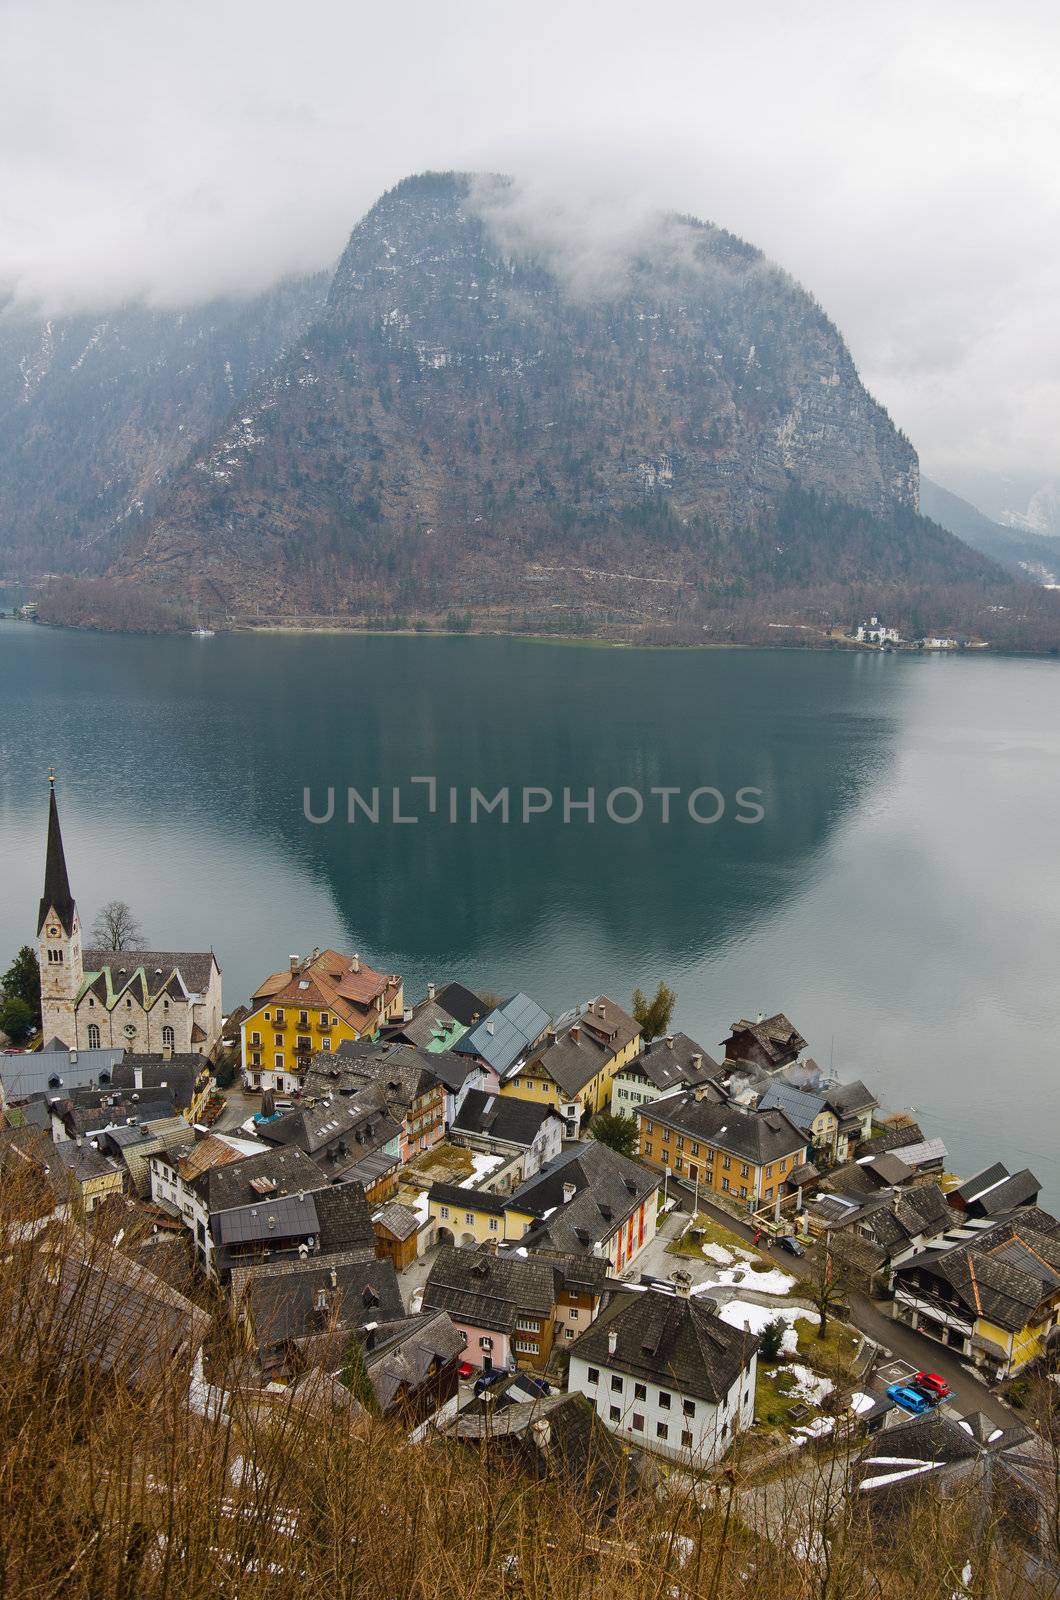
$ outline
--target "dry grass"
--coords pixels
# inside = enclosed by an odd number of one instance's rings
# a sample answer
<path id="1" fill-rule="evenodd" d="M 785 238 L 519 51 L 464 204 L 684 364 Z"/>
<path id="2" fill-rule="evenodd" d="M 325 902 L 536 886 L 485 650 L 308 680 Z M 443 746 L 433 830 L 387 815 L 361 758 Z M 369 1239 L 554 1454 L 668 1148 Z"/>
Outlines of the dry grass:
<path id="1" fill-rule="evenodd" d="M 585 1492 L 527 1476 L 488 1452 L 433 1441 L 413 1446 L 395 1424 L 340 1409 L 306 1410 L 288 1393 L 266 1407 L 232 1392 L 205 1417 L 188 1405 L 188 1352 L 166 1359 L 151 1383 L 137 1382 L 133 1337 L 105 1373 L 62 1315 L 48 1263 L 108 1257 L 109 1240 L 67 1221 L 31 1238 L 18 1234 L 28 1212 L 17 1182 L 0 1176 L 0 1314 L 8 1331 L 7 1357 L 0 1371 L 0 1600 L 465 1600 L 954 1600 L 965 1561 L 973 1559 L 976 1600 L 1003 1600 L 1020 1593 L 1016 1575 L 997 1548 L 993 1526 L 976 1523 L 961 1502 L 926 1500 L 894 1540 L 849 1515 L 841 1491 L 843 1460 L 804 1461 L 761 1489 L 741 1485 L 729 1470 L 707 1487 L 672 1472 L 659 1496 L 629 1497 L 609 1521 Z M 206 1375 L 234 1371 L 242 1353 L 239 1330 L 217 1305 Z"/>

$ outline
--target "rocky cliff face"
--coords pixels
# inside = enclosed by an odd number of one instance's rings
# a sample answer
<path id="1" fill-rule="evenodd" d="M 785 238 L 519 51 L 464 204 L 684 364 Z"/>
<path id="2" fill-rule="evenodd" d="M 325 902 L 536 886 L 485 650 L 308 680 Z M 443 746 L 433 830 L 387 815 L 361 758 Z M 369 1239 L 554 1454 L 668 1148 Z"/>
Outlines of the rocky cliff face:
<path id="1" fill-rule="evenodd" d="M 81 315 L 36 322 L 8 314 L 0 319 L 0 570 L 99 570 L 146 519 L 173 470 L 222 427 L 230 410 L 321 312 L 330 278 L 324 274 L 287 283 L 245 302 L 224 301 L 182 312 L 128 306 L 104 315 Z"/>
<path id="2" fill-rule="evenodd" d="M 178 478 L 142 541 L 131 543 L 117 570 L 137 577 L 178 567 L 243 606 L 341 608 L 398 598 L 492 597 L 533 564 L 634 562 L 649 571 L 659 523 L 723 536 L 761 524 L 793 482 L 883 516 L 918 505 L 917 454 L 864 389 L 841 337 L 811 297 L 754 249 L 718 228 L 686 218 L 666 217 L 585 283 L 583 266 L 526 234 L 503 180 L 431 175 L 407 180 L 381 199 L 353 231 L 318 322 Z"/>

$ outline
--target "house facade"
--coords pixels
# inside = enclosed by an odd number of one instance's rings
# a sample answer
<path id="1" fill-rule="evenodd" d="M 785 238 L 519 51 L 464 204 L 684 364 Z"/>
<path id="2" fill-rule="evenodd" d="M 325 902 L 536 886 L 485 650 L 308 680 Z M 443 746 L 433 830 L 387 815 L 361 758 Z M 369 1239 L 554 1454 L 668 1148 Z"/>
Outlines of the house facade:
<path id="1" fill-rule="evenodd" d="M 748 1063 L 770 1073 L 779 1071 L 797 1061 L 807 1043 L 785 1014 L 779 1013 L 767 1018 L 760 1015 L 755 1022 L 744 1018 L 733 1024 L 729 1035 L 723 1042 L 726 1062 Z"/>
<path id="2" fill-rule="evenodd" d="M 752 1209 L 775 1200 L 792 1173 L 807 1161 L 807 1137 L 780 1111 L 747 1110 L 708 1098 L 702 1087 L 661 1098 L 638 1112 L 638 1146 L 641 1160 L 662 1173 L 669 1169 L 678 1179 L 731 1197 Z"/>
<path id="3" fill-rule="evenodd" d="M 314 1053 L 337 1051 L 341 1044 L 373 1036 L 388 1022 L 403 1015 L 403 986 L 400 976 L 379 974 L 356 955 L 350 957 L 331 950 L 316 950 L 309 957 L 290 956 L 287 968 L 272 974 L 257 987 L 240 1028 L 243 1077 L 246 1087 L 287 1092 L 300 1089 Z"/>
<path id="4" fill-rule="evenodd" d="M 616 1115 L 635 1116 L 640 1107 L 678 1088 L 692 1087 L 711 1080 L 720 1067 L 697 1042 L 684 1033 L 676 1033 L 659 1037 L 614 1071 L 610 1110 Z"/>
<path id="5" fill-rule="evenodd" d="M 753 1422 L 757 1368 L 758 1338 L 721 1321 L 711 1300 L 689 1296 L 687 1280 L 673 1296 L 650 1289 L 637 1295 L 621 1294 L 571 1348 L 567 1387 L 588 1397 L 605 1426 L 631 1443 L 691 1466 L 709 1467 L 725 1456 L 741 1430 Z"/>
<path id="6" fill-rule="evenodd" d="M 501 1095 L 525 1098 L 554 1107 L 564 1119 L 566 1138 L 577 1139 L 587 1118 L 610 1108 L 615 1077 L 638 1055 L 641 1045 L 641 1025 L 606 996 L 598 997 L 548 1028 L 539 1042 L 500 1079 Z"/>
<path id="7" fill-rule="evenodd" d="M 219 1041 L 222 1017 L 221 972 L 213 952 L 115 951 L 84 948 L 78 911 L 70 887 L 52 778 L 51 783 L 44 887 L 39 906 L 37 934 L 41 982 L 42 1032 L 46 1044 L 56 1040 L 71 1050 L 119 1049 L 144 1052 L 210 1054 Z"/>
<path id="8" fill-rule="evenodd" d="M 450 1129 L 451 1143 L 482 1153 L 502 1156 L 506 1162 L 515 1160 L 514 1176 L 517 1183 L 530 1178 L 561 1152 L 564 1130 L 563 1121 L 552 1106 L 476 1090 L 469 1090 Z"/>
<path id="9" fill-rule="evenodd" d="M 465 1338 L 464 1359 L 483 1370 L 516 1366 L 544 1369 L 552 1352 L 555 1328 L 555 1275 L 549 1263 L 531 1257 L 503 1256 L 488 1250 L 473 1251 L 442 1247 L 436 1257 L 424 1289 L 422 1305 L 424 1311 L 445 1311 Z"/>

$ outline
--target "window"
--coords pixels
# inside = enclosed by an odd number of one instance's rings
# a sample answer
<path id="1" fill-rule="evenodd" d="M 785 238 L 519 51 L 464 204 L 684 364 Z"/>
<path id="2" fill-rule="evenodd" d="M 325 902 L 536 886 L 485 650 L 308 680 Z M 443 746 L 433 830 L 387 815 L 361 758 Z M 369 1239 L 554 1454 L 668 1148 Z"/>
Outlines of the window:
<path id="1" fill-rule="evenodd" d="M 617 1375 L 612 1375 L 611 1380 L 611 1387 L 612 1391 L 620 1393 L 623 1391 L 623 1378 Z"/>
<path id="2" fill-rule="evenodd" d="M 645 1131 L 647 1135 L 651 1135 L 655 1132 L 653 1122 L 647 1121 L 645 1125 Z"/>
<path id="3" fill-rule="evenodd" d="M 678 1135 L 676 1141 L 676 1148 L 679 1150 L 684 1150 L 685 1144 L 684 1136 Z"/>
<path id="4" fill-rule="evenodd" d="M 298 1025 L 303 1028 L 309 1027 L 308 1012 L 303 1010 L 299 1012 Z"/>
<path id="5" fill-rule="evenodd" d="M 536 1343 L 524 1340 L 516 1339 L 514 1342 L 516 1351 L 523 1353 L 534 1355 L 538 1354 L 538 1347 Z"/>
<path id="6" fill-rule="evenodd" d="M 729 1170 L 731 1167 L 731 1161 L 729 1155 L 724 1155 L 722 1162 L 722 1166 L 725 1170 Z"/>
<path id="7" fill-rule="evenodd" d="M 570 1308 L 569 1313 L 570 1320 L 574 1321 L 578 1320 L 580 1314 L 578 1308 Z"/>
<path id="8" fill-rule="evenodd" d="M 491 1336 L 481 1336 L 479 1339 L 479 1345 L 481 1349 L 491 1351 L 493 1347 L 493 1341 Z"/>
<path id="9" fill-rule="evenodd" d="M 474 1224 L 475 1220 L 475 1214 L 469 1211 L 465 1213 L 465 1223 L 470 1226 Z"/>
<path id="10" fill-rule="evenodd" d="M 173 1048 L 175 1036 L 173 1026 L 167 1025 L 162 1028 L 162 1039 L 163 1047 Z"/>
<path id="11" fill-rule="evenodd" d="M 448 1206 L 442 1205 L 440 1208 L 440 1217 L 447 1220 L 449 1216 L 449 1210 Z"/>
<path id="12" fill-rule="evenodd" d="M 325 1011 L 320 1014 L 319 1023 L 321 1029 L 327 1029 L 329 1020 L 329 1013 Z"/>
<path id="13" fill-rule="evenodd" d="M 49 964 L 63 964 L 64 958 L 64 954 L 61 949 L 49 948 L 47 951 L 47 959 Z"/>
<path id="14" fill-rule="evenodd" d="M 518 1330 L 529 1331 L 536 1333 L 540 1332 L 540 1322 L 536 1319 L 524 1317 L 518 1317 L 516 1325 Z"/>
<path id="15" fill-rule="evenodd" d="M 668 1437 L 668 1424 L 662 1422 L 658 1422 L 656 1430 L 657 1438 L 661 1440 L 666 1441 Z"/>
<path id="16" fill-rule="evenodd" d="M 278 1048 L 282 1047 L 283 1043 L 283 1036 L 279 1033 L 274 1033 L 274 1045 Z"/>
<path id="17" fill-rule="evenodd" d="M 330 1036 L 321 1039 L 321 1047 L 323 1051 L 331 1053 L 331 1047 L 332 1049 Z"/>
<path id="18" fill-rule="evenodd" d="M 250 1037 L 252 1045 L 260 1046 L 262 1041 L 260 1032 L 253 1032 Z"/>
<path id="19" fill-rule="evenodd" d="M 653 1149 L 652 1144 L 649 1142 L 642 1145 L 642 1153 L 649 1158 L 653 1155 Z"/>
<path id="20" fill-rule="evenodd" d="M 489 1220 L 489 1230 L 497 1233 L 499 1225 L 497 1217 L 491 1217 Z"/>
<path id="21" fill-rule="evenodd" d="M 745 1185 L 741 1185 L 740 1190 L 740 1197 L 746 1199 L 748 1192 Z"/>
<path id="22" fill-rule="evenodd" d="M 256 1067 L 260 1067 L 261 1063 L 261 1056 L 260 1051 L 254 1051 L 252 1055 L 252 1066 Z"/>
<path id="23" fill-rule="evenodd" d="M 772 1185 L 765 1188 L 763 1196 L 764 1200 L 771 1200 L 773 1193 Z"/>
<path id="24" fill-rule="evenodd" d="M 696 1416 L 696 1403 L 692 1400 L 685 1399 L 682 1404 L 683 1416 L 690 1418 Z"/>
<path id="25" fill-rule="evenodd" d="M 688 1449 L 693 1449 L 693 1435 L 691 1430 L 683 1430 L 681 1436 L 681 1443 L 683 1448 Z"/>
<path id="26" fill-rule="evenodd" d="M 658 1396 L 658 1403 L 660 1408 L 669 1410 L 671 1406 L 672 1397 L 669 1392 L 660 1390 Z"/>
<path id="27" fill-rule="evenodd" d="M 572 1341 L 576 1336 L 576 1330 L 569 1326 L 565 1330 L 565 1338 Z"/>
<path id="28" fill-rule="evenodd" d="M 283 1025 L 285 1021 L 285 1013 L 283 1008 L 277 1008 L 275 1012 L 275 1022 L 279 1025 Z M 266 1012 L 266 1017 L 269 1015 Z"/>
<path id="29" fill-rule="evenodd" d="M 594 1385 L 599 1382 L 599 1369 L 590 1366 L 587 1370 L 587 1382 Z"/>
<path id="30" fill-rule="evenodd" d="M 647 1395 L 646 1386 L 641 1383 L 635 1383 L 634 1390 L 634 1399 L 637 1401 L 646 1401 Z"/>
<path id="31" fill-rule="evenodd" d="M 773 1171 L 772 1162 L 764 1168 L 764 1176 L 768 1178 L 772 1177 Z"/>
<path id="32" fill-rule="evenodd" d="M 99 1026 L 93 1023 L 88 1026 L 88 1047 L 91 1049 L 99 1048 L 101 1036 Z"/>
<path id="33" fill-rule="evenodd" d="M 677 1171 L 680 1172 L 683 1170 L 683 1164 L 684 1166 L 683 1157 L 678 1156 L 676 1160 L 675 1166 Z"/>
<path id="34" fill-rule="evenodd" d="M 616 1406 L 611 1406 L 609 1410 L 609 1418 L 611 1422 L 616 1423 L 620 1421 L 620 1408 Z"/>
<path id="35" fill-rule="evenodd" d="M 275 1069 L 282 1070 L 284 1066 L 284 1057 L 282 1051 L 275 1053 L 274 1060 Z"/>
<path id="36" fill-rule="evenodd" d="M 727 1437 L 728 1431 L 728 1422 L 723 1422 L 721 1430 L 721 1438 L 724 1439 Z"/>
<path id="37" fill-rule="evenodd" d="M 691 1145 L 691 1154 L 697 1156 L 700 1154 L 700 1147 L 698 1142 L 693 1141 Z"/>
<path id="38" fill-rule="evenodd" d="M 644 1430 L 644 1418 L 642 1414 L 634 1413 L 632 1419 L 633 1430 L 643 1432 Z"/>
<path id="39" fill-rule="evenodd" d="M 309 1052 L 312 1047 L 311 1037 L 305 1036 L 298 1036 L 296 1040 L 296 1050 L 302 1053 Z"/>
<path id="40" fill-rule="evenodd" d="M 746 1178 L 749 1176 L 750 1169 L 747 1163 L 741 1163 L 740 1173 L 741 1177 Z"/>
<path id="41" fill-rule="evenodd" d="M 724 1192 L 728 1192 L 730 1188 L 729 1180 L 726 1178 L 722 1178 L 722 1189 Z"/>

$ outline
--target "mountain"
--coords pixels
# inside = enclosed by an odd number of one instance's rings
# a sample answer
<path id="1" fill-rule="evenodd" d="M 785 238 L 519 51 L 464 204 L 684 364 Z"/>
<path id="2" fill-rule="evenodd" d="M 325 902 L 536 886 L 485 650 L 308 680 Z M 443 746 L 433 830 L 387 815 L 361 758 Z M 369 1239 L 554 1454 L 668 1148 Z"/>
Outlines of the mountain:
<path id="1" fill-rule="evenodd" d="M 1056 584 L 1060 571 L 1060 539 L 1000 525 L 986 516 L 973 504 L 926 478 L 921 478 L 921 509 L 923 513 L 980 552 L 1018 576 L 1039 584 Z"/>
<path id="2" fill-rule="evenodd" d="M 226 300 L 185 311 L 126 306 L 103 315 L 80 315 L 37 322 L 8 313 L 0 317 L 0 571 L 100 571 L 129 530 L 148 515 L 168 475 L 194 450 L 215 436 L 234 406 L 322 311 L 329 279 L 321 274 L 288 282 L 246 301 Z"/>
<path id="3" fill-rule="evenodd" d="M 778 588 L 879 578 L 982 582 L 997 571 L 919 515 L 916 452 L 862 386 L 843 338 L 809 295 L 756 250 L 720 228 L 685 217 L 664 216 L 588 287 L 554 235 L 524 226 L 507 181 L 447 173 L 408 179 L 384 196 L 354 229 L 317 322 L 229 416 L 227 426 L 174 477 L 152 520 L 135 532 L 113 567 L 118 576 L 175 580 L 246 615 L 559 603 L 595 579 L 594 605 L 690 591 L 717 595 L 750 584 Z"/>

